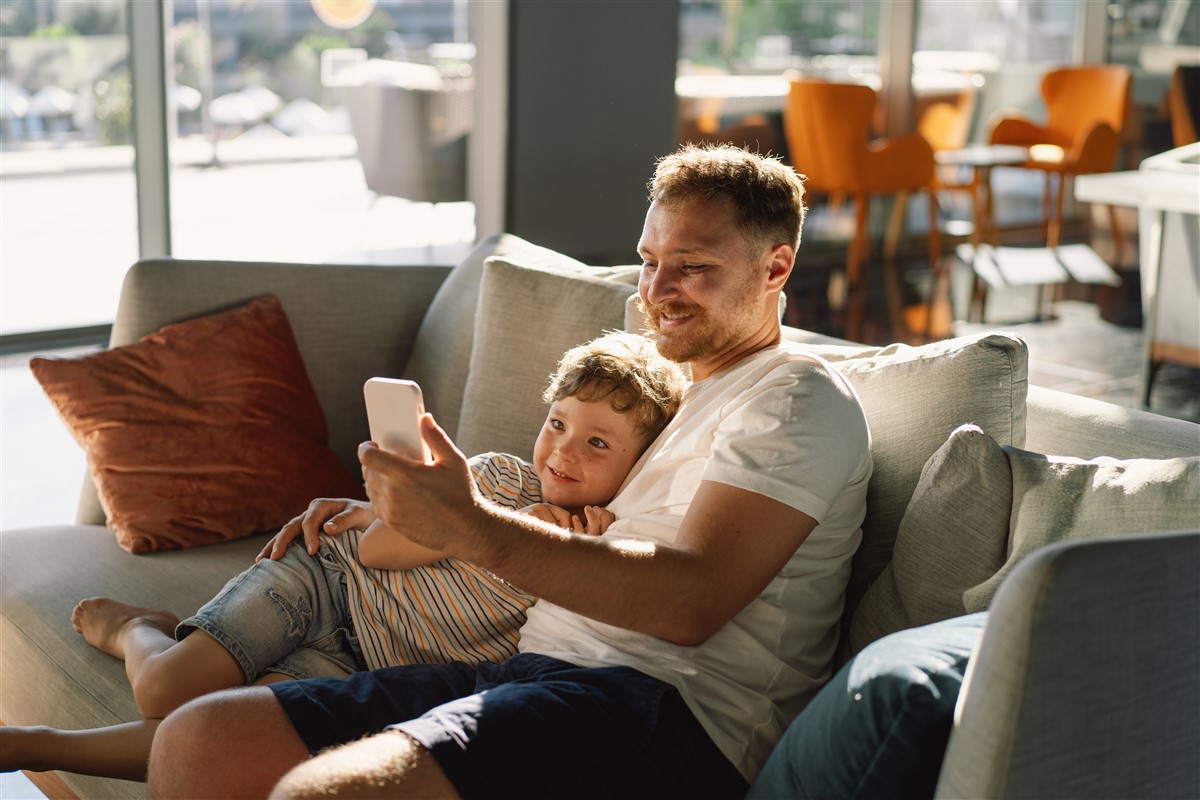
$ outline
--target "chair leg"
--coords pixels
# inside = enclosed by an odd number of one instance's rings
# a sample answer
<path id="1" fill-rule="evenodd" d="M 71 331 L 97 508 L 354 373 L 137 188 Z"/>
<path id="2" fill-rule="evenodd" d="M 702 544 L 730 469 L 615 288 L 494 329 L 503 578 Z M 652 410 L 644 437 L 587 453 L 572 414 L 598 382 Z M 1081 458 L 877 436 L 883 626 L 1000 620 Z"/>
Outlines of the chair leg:
<path id="1" fill-rule="evenodd" d="M 1067 177 L 1065 173 L 1057 173 L 1057 190 L 1053 212 L 1047 234 L 1047 247 L 1056 248 L 1060 243 L 1065 201 L 1065 192 Z"/>
<path id="2" fill-rule="evenodd" d="M 1042 203 L 1042 218 L 1041 223 L 1042 233 L 1044 237 L 1048 238 L 1049 232 L 1050 218 L 1052 214 L 1052 204 L 1051 189 L 1052 173 L 1048 171 L 1045 174 Z"/>
<path id="3" fill-rule="evenodd" d="M 827 205 L 831 216 L 835 216 L 840 215 L 845 199 L 845 193 L 837 190 L 829 194 Z"/>
<path id="4" fill-rule="evenodd" d="M 890 319 L 894 338 L 904 329 L 905 334 L 908 327 L 904 319 L 903 305 L 896 267 L 896 255 L 903 230 L 909 192 L 901 191 L 896 194 L 884 245 L 883 257 L 883 274 Z"/>
<path id="5" fill-rule="evenodd" d="M 940 250 L 941 236 L 938 221 L 937 207 L 933 200 L 935 193 L 931 190 L 929 221 L 929 243 L 932 280 L 926 309 L 925 334 L 927 338 L 942 338 L 950 335 L 952 328 L 953 313 L 950 295 L 950 270 L 944 268 Z"/>
<path id="6" fill-rule="evenodd" d="M 1114 205 L 1107 206 L 1114 248 L 1113 255 L 1113 267 L 1120 268 L 1124 262 L 1124 241 L 1119 221 L 1117 209 Z"/>
<path id="7" fill-rule="evenodd" d="M 885 262 L 894 262 L 903 228 L 909 194 L 908 190 L 897 192 L 885 240 L 884 251 Z"/>
<path id="8" fill-rule="evenodd" d="M 858 287 L 862 278 L 861 273 L 862 264 L 869 244 L 868 228 L 869 206 L 869 195 L 864 193 L 855 195 L 853 200 L 855 208 L 855 224 L 849 247 L 846 269 L 848 285 L 852 289 Z"/>

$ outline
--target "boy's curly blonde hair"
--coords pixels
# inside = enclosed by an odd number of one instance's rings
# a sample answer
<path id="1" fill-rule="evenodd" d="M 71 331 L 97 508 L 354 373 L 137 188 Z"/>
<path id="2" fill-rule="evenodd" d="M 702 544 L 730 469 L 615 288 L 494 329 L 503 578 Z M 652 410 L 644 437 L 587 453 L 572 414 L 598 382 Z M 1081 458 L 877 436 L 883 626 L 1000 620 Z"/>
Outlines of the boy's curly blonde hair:
<path id="1" fill-rule="evenodd" d="M 642 439 L 643 449 L 658 436 L 678 409 L 689 381 L 680 367 L 659 354 L 652 340 L 638 334 L 610 331 L 599 337 L 569 350 L 564 354 L 543 393 L 543 400 L 549 404 L 567 397 L 574 397 L 584 402 L 608 401 L 615 412 L 633 414 L 635 430 Z"/>

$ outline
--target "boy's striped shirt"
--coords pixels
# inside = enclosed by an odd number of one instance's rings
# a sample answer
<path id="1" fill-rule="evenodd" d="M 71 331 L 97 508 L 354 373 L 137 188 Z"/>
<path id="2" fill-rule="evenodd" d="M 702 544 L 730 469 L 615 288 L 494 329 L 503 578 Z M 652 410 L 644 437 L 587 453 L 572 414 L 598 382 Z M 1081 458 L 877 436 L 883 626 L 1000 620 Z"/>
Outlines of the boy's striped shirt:
<path id="1" fill-rule="evenodd" d="M 321 540 L 337 557 L 347 578 L 349 608 L 365 662 L 370 669 L 406 664 L 462 661 L 472 665 L 484 662 L 499 662 L 516 653 L 520 629 L 535 598 L 478 567 L 455 558 L 447 558 L 429 565 L 407 570 L 382 570 L 363 567 L 358 561 L 357 551 L 360 532 L 351 532 Z M 541 501 L 540 482 L 531 466 L 513 455 L 489 453 L 470 458 L 469 466 L 481 494 L 502 506 L 515 510 Z"/>

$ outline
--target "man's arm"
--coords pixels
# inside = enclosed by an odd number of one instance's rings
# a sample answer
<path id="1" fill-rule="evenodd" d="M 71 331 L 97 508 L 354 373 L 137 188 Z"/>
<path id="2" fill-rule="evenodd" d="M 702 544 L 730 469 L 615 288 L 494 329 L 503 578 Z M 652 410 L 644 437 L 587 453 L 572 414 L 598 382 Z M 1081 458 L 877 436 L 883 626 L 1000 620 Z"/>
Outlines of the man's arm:
<path id="1" fill-rule="evenodd" d="M 599 537 L 573 534 L 531 517 L 480 502 L 463 456 L 427 414 L 421 423 L 434 460 L 429 465 L 398 458 L 367 443 L 359 447 L 367 489 L 377 512 L 390 526 L 417 543 L 482 566 L 539 597 L 599 621 L 690 646 L 704 641 L 762 591 L 816 526 L 814 518 L 762 495 L 722 484 L 703 482 L 683 521 L 675 543 L 670 546 L 606 535 Z"/>

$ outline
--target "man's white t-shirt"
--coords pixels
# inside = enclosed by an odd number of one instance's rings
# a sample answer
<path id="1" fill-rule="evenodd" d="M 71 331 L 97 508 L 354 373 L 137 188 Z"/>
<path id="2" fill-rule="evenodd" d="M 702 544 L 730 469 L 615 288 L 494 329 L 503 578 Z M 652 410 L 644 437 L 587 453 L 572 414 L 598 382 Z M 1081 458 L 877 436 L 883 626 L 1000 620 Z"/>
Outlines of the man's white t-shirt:
<path id="1" fill-rule="evenodd" d="M 867 485 L 872 471 L 869 431 L 860 403 L 847 381 L 821 360 L 786 342 L 755 354 L 690 387 L 676 416 L 643 456 L 610 506 L 617 519 L 605 534 L 671 544 L 701 481 L 718 482 L 765 495 L 813 517 L 819 524 L 763 592 L 705 642 L 697 646 L 680 646 L 652 636 L 594 621 L 541 599 L 531 608 L 519 642 L 521 652 L 539 653 L 582 666 L 628 665 L 675 686 L 718 747 L 751 782 L 789 722 L 829 678 L 852 556 L 860 541 Z"/>

